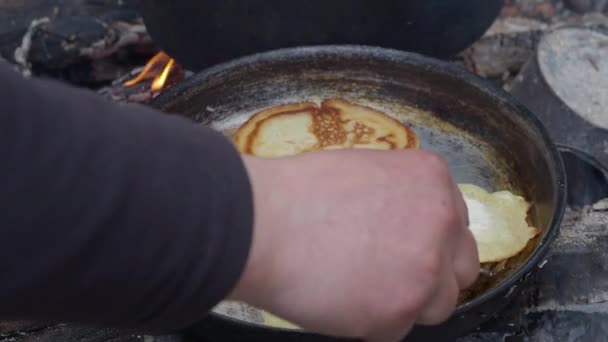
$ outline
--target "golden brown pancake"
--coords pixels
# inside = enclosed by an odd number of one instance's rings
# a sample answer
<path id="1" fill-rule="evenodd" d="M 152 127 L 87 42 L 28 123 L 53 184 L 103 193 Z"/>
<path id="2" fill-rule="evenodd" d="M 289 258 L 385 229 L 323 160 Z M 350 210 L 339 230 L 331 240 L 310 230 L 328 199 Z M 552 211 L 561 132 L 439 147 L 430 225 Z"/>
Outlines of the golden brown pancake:
<path id="1" fill-rule="evenodd" d="M 392 117 L 369 107 L 353 104 L 341 99 L 329 99 L 322 102 L 320 106 L 312 102 L 296 103 L 277 106 L 262 111 L 255 114 L 237 130 L 234 136 L 234 142 L 241 153 L 251 154 L 261 157 L 276 157 L 291 156 L 311 151 L 350 148 L 361 148 L 386 150 L 419 148 L 419 141 L 415 133 L 408 127 Z"/>
<path id="2" fill-rule="evenodd" d="M 540 231 L 527 223 L 527 215 L 530 205 L 524 198 L 505 190 L 491 193 L 480 187 L 472 184 L 458 184 L 459 188 L 467 205 L 469 220 L 469 227 L 476 241 L 480 263 L 494 263 L 506 260 L 520 253 L 527 245 Z"/>

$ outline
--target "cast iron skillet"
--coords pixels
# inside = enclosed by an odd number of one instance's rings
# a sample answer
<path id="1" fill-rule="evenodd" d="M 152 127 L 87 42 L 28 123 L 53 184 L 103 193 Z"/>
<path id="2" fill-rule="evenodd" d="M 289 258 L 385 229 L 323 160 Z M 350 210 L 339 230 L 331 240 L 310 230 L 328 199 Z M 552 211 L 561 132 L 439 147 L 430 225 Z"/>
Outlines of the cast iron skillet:
<path id="1" fill-rule="evenodd" d="M 545 260 L 549 245 L 557 235 L 565 204 L 565 172 L 560 154 L 537 118 L 502 90 L 483 80 L 450 64 L 416 54 L 366 46 L 321 46 L 278 50 L 250 56 L 213 67 L 167 90 L 156 99 L 153 105 L 166 112 L 186 116 L 201 124 L 229 132 L 245 121 L 251 114 L 266 107 L 289 102 L 338 97 L 380 109 L 410 125 L 421 138 L 421 148 L 435 151 L 448 160 L 451 171 L 457 182 L 471 182 L 491 190 L 507 189 L 525 196 L 532 204 L 530 215 L 531 222 L 543 231 L 526 250 L 509 262 L 504 270 L 491 277 L 482 277 L 450 320 L 437 327 L 416 327 L 408 339 L 412 341 L 441 341 L 463 335 L 496 314 L 518 294 L 524 280 Z M 336 339 L 303 332 L 273 329 L 236 321 L 220 315 L 213 314 L 188 331 L 206 340 L 237 341 L 332 341 Z"/>
<path id="2" fill-rule="evenodd" d="M 373 45 L 421 53 L 435 57 L 448 57 L 458 52 L 479 39 L 497 17 L 505 0 L 304 0 L 147 0 L 141 2 L 143 16 L 148 30 L 156 43 L 166 52 L 187 68 L 196 71 L 214 64 L 245 55 L 274 49 L 298 46 L 341 44 Z"/>

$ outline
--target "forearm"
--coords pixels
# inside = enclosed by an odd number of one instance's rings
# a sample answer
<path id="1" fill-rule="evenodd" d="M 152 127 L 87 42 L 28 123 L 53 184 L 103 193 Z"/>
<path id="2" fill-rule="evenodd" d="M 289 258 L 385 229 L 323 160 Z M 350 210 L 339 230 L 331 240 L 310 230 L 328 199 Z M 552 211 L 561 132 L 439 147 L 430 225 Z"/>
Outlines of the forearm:
<path id="1" fill-rule="evenodd" d="M 247 258 L 252 233 L 253 217 L 252 195 L 246 171 L 239 155 L 227 139 L 212 130 L 138 106 L 120 106 L 106 102 L 95 95 L 49 82 L 24 80 L 0 64 L 0 155 L 3 161 L 0 170 L 0 224 L 2 235 L 0 242 L 0 304 L 0 318 L 74 321 L 161 331 L 179 328 L 200 319 L 218 301 L 228 294 L 237 281 Z"/>

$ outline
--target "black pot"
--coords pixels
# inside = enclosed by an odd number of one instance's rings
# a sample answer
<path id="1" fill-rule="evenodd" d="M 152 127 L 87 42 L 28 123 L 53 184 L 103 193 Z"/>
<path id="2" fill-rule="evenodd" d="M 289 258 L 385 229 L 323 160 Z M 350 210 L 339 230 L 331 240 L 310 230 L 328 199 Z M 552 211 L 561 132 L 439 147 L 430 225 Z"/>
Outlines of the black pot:
<path id="1" fill-rule="evenodd" d="M 435 57 L 448 57 L 460 51 L 481 37 L 498 15 L 504 0 L 316 0 L 294 1 L 288 0 L 142 0 L 144 19 L 149 32 L 158 45 L 181 64 L 192 70 L 199 70 L 213 64 L 249 54 L 280 48 L 311 45 L 344 44 L 371 45 L 415 52 Z"/>

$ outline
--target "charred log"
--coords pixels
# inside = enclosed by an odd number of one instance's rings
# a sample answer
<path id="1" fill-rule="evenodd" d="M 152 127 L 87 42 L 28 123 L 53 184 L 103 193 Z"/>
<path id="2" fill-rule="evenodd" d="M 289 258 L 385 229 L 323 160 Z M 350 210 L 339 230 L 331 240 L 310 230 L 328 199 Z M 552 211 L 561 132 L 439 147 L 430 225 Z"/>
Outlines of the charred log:
<path id="1" fill-rule="evenodd" d="M 0 2 L 0 55 L 5 59 L 18 65 L 26 74 L 30 73 L 62 79 L 80 85 L 95 85 L 111 81 L 143 62 L 157 51 L 148 35 L 138 10 L 138 0 L 7 0 Z"/>
<path id="2" fill-rule="evenodd" d="M 153 81 L 152 79 L 147 79 L 132 86 L 125 86 L 125 82 L 135 77 L 140 72 L 142 68 L 137 68 L 117 79 L 110 85 L 102 88 L 97 91 L 97 93 L 108 100 L 120 103 L 133 103 L 148 104 L 163 91 L 185 79 L 193 75 L 193 73 L 189 71 L 184 70 L 179 66 L 175 66 L 171 72 L 163 88 L 159 91 L 153 91 L 151 88 Z"/>

